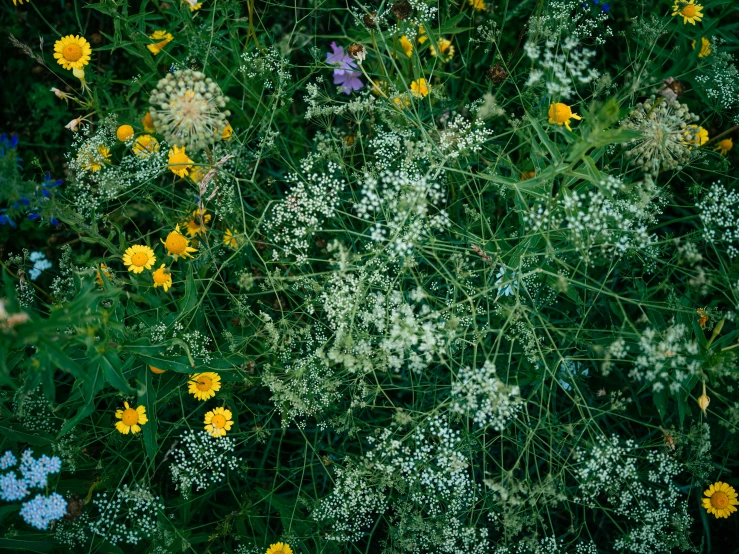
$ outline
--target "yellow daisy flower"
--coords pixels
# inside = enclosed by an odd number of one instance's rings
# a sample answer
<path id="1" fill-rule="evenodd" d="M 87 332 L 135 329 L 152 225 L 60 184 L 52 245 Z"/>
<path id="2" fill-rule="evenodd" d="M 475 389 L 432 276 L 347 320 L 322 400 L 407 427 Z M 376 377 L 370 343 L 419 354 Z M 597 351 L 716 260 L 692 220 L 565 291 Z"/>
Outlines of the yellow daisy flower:
<path id="1" fill-rule="evenodd" d="M 187 233 L 189 237 L 193 237 L 199 234 L 204 234 L 207 230 L 206 225 L 211 221 L 212 217 L 205 209 L 195 210 L 191 213 L 192 217 L 187 223 Z"/>
<path id="2" fill-rule="evenodd" d="M 222 140 L 226 141 L 231 140 L 231 139 L 233 135 L 233 130 L 232 125 L 228 124 L 227 125 L 222 132 L 221 136 Z"/>
<path id="3" fill-rule="evenodd" d="M 451 41 L 447 39 L 442 37 L 438 41 L 439 50 L 441 54 L 439 58 L 446 62 L 450 61 L 454 55 L 455 51 L 454 47 Z M 435 57 L 437 56 L 437 52 L 435 47 L 432 44 L 430 47 L 430 54 Z"/>
<path id="4" fill-rule="evenodd" d="M 403 35 L 399 41 L 401 47 L 405 53 L 406 56 L 409 57 L 412 55 L 413 49 L 413 45 L 406 35 Z"/>
<path id="5" fill-rule="evenodd" d="M 192 258 L 191 252 L 196 252 L 197 250 L 189 245 L 189 241 L 180 231 L 178 223 L 174 230 L 167 235 L 166 241 L 160 239 L 169 254 L 173 257 L 174 261 L 178 260 L 181 255 L 184 258 Z"/>
<path id="6" fill-rule="evenodd" d="M 233 249 L 238 249 L 238 243 L 237 239 L 234 235 L 231 230 L 227 228 L 223 240 L 224 245 Z"/>
<path id="7" fill-rule="evenodd" d="M 146 134 L 138 137 L 135 141 L 132 147 L 133 153 L 140 158 L 145 159 L 155 153 L 159 152 L 160 147 L 157 139 L 151 135 Z"/>
<path id="8" fill-rule="evenodd" d="M 122 434 L 134 434 L 141 431 L 141 425 L 146 424 L 148 420 L 144 406 L 138 406 L 135 408 L 131 408 L 127 402 L 124 402 L 125 409 L 120 409 L 116 410 L 115 417 L 122 421 L 117 421 L 115 424 L 116 429 Z"/>
<path id="9" fill-rule="evenodd" d="M 709 489 L 703 492 L 706 498 L 702 499 L 703 508 L 707 510 L 708 513 L 712 514 L 717 518 L 728 518 L 733 512 L 738 511 L 736 507 L 739 503 L 735 489 L 726 483 L 720 481 L 711 485 Z"/>
<path id="10" fill-rule="evenodd" d="M 707 38 L 703 37 L 701 40 L 701 47 L 698 56 L 700 58 L 706 57 L 711 54 L 712 51 L 710 42 Z M 693 49 L 695 50 L 696 46 L 696 42 L 694 39 L 691 43 Z"/>
<path id="11" fill-rule="evenodd" d="M 230 431 L 233 424 L 232 417 L 232 412 L 222 407 L 218 407 L 213 410 L 206 413 L 204 419 L 205 426 L 204 428 L 212 437 L 221 437 L 226 435 L 228 431 Z"/>
<path id="12" fill-rule="evenodd" d="M 166 372 L 166 370 L 160 369 L 153 366 L 149 365 L 149 368 L 152 373 L 157 374 L 162 374 Z"/>
<path id="13" fill-rule="evenodd" d="M 695 21 L 700 22 L 704 15 L 701 12 L 703 6 L 699 4 L 695 4 L 695 0 L 677 0 L 673 7 L 674 11 L 671 16 L 682 16 L 684 24 L 690 23 L 690 24 L 695 25 Z"/>
<path id="14" fill-rule="evenodd" d="M 213 372 L 205 372 L 192 375 L 189 384 L 189 388 L 188 392 L 194 395 L 196 399 L 204 401 L 215 396 L 216 391 L 220 390 L 221 386 L 219 375 Z"/>
<path id="15" fill-rule="evenodd" d="M 153 133 L 156 131 L 153 120 L 152 115 L 148 112 L 142 117 L 142 124 L 145 132 L 149 133 Z"/>
<path id="16" fill-rule="evenodd" d="M 418 97 L 425 97 L 429 94 L 430 86 L 424 78 L 420 78 L 422 79 L 414 80 L 411 84 L 411 95 Z"/>
<path id="17" fill-rule="evenodd" d="M 706 143 L 709 139 L 709 135 L 708 131 L 701 126 L 695 125 L 687 125 L 685 133 L 686 139 L 682 144 L 690 145 L 694 145 L 701 146 Z"/>
<path id="18" fill-rule="evenodd" d="M 471 5 L 473 9 L 480 11 L 485 11 L 486 9 L 486 5 L 484 0 L 469 0 L 469 5 Z"/>
<path id="19" fill-rule="evenodd" d="M 173 40 L 173 35 L 165 30 L 156 30 L 148 37 L 155 41 L 155 43 L 147 45 L 147 47 L 154 56 L 158 55 L 161 51 L 167 44 Z"/>
<path id="20" fill-rule="evenodd" d="M 731 138 L 726 138 L 718 142 L 716 148 L 714 148 L 714 151 L 719 151 L 721 155 L 726 156 L 733 147 L 733 142 Z"/>
<path id="21" fill-rule="evenodd" d="M 65 69 L 76 69 L 80 70 L 91 61 L 91 46 L 84 37 L 72 35 L 68 35 L 56 41 L 54 47 L 54 57 L 61 66 Z"/>
<path id="22" fill-rule="evenodd" d="M 417 40 L 419 44 L 424 44 L 428 39 L 428 37 L 424 28 L 423 25 L 419 25 L 418 30 L 418 36 Z"/>
<path id="23" fill-rule="evenodd" d="M 191 12 L 198 10 L 202 7 L 202 2 L 197 2 L 197 0 L 184 0 L 184 2 L 188 5 Z"/>
<path id="24" fill-rule="evenodd" d="M 13 0 L 14 7 L 15 6 L 22 5 L 24 0 Z M 29 0 L 25 0 L 27 1 Z"/>
<path id="25" fill-rule="evenodd" d="M 127 267 L 128 271 L 131 271 L 135 273 L 142 273 L 144 269 L 150 270 L 156 261 L 156 257 L 153 250 L 149 247 L 145 245 L 133 245 L 126 250 L 123 256 L 123 262 Z"/>
<path id="26" fill-rule="evenodd" d="M 116 132 L 116 135 L 119 141 L 125 142 L 134 136 L 134 130 L 132 126 L 127 124 L 119 126 Z"/>
<path id="27" fill-rule="evenodd" d="M 185 152 L 185 147 L 174 146 L 170 151 L 168 160 L 169 168 L 172 172 L 182 178 L 188 175 L 189 171 L 194 166 L 194 161 L 187 156 Z"/>
<path id="28" fill-rule="evenodd" d="M 265 554 L 293 554 L 293 551 L 289 545 L 285 543 L 279 542 L 274 544 L 270 545 Z"/>
<path id="29" fill-rule="evenodd" d="M 102 287 L 104 283 L 103 280 L 101 276 L 101 270 L 105 277 L 109 279 L 110 279 L 111 274 L 110 274 L 108 266 L 107 266 L 103 263 L 100 264 L 100 269 L 96 271 L 96 279 L 97 283 Z"/>
<path id="30" fill-rule="evenodd" d="M 83 169 L 87 171 L 96 172 L 100 170 L 105 164 L 110 162 L 110 149 L 103 145 L 99 145 L 96 149 L 86 148 L 78 152 L 77 159 Z"/>
<path id="31" fill-rule="evenodd" d="M 155 270 L 152 275 L 154 283 L 154 288 L 162 286 L 166 293 L 172 285 L 172 279 L 171 275 L 169 271 L 166 267 L 166 264 L 162 264 L 159 269 Z"/>
<path id="32" fill-rule="evenodd" d="M 582 118 L 571 110 L 570 106 L 563 103 L 554 103 L 550 105 L 548 113 L 550 124 L 564 125 L 568 130 L 572 131 L 570 124 L 571 119 L 581 120 Z"/>

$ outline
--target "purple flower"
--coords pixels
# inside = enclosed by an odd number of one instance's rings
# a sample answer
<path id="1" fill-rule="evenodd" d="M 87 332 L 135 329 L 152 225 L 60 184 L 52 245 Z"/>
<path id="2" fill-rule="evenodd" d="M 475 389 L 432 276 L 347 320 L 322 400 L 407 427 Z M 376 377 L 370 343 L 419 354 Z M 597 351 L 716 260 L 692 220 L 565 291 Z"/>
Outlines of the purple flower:
<path id="1" fill-rule="evenodd" d="M 340 85 L 340 91 L 350 96 L 351 91 L 363 89 L 364 83 L 358 78 L 362 75 L 360 71 L 356 71 L 357 65 L 348 54 L 345 53 L 343 47 L 337 46 L 335 42 L 331 42 L 331 47 L 334 53 L 327 53 L 326 58 L 326 62 L 335 66 L 334 73 L 334 84 Z"/>

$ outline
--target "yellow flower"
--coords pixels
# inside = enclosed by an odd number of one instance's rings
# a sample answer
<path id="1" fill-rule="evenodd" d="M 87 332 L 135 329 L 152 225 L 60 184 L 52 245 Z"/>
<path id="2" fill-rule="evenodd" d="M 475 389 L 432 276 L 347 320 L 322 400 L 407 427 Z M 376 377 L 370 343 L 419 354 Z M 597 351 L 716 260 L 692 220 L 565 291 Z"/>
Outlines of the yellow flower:
<path id="1" fill-rule="evenodd" d="M 671 16 L 682 16 L 684 24 L 690 23 L 694 26 L 696 21 L 700 22 L 703 17 L 702 10 L 703 6 L 699 4 L 695 4 L 695 0 L 677 0 L 673 7 L 674 11 Z"/>
<path id="2" fill-rule="evenodd" d="M 550 105 L 548 113 L 550 124 L 564 125 L 568 130 L 572 131 L 570 124 L 570 120 L 573 119 L 581 120 L 582 117 L 572 112 L 571 107 L 563 103 L 554 103 Z"/>
<path id="3" fill-rule="evenodd" d="M 400 39 L 400 44 L 407 57 L 411 57 L 413 50 L 413 45 L 406 35 L 403 35 Z"/>
<path id="4" fill-rule="evenodd" d="M 127 267 L 128 271 L 131 271 L 135 273 L 142 273 L 144 269 L 150 270 L 156 261 L 156 257 L 152 249 L 145 245 L 133 245 L 126 250 L 123 256 L 123 262 Z"/>
<path id="5" fill-rule="evenodd" d="M 96 279 L 97 283 L 101 286 L 103 286 L 103 280 L 101 276 L 101 270 L 105 277 L 109 279 L 111 275 L 109 271 L 107 270 L 110 268 L 103 263 L 100 264 L 100 269 L 96 271 Z"/>
<path id="6" fill-rule="evenodd" d="M 222 140 L 226 141 L 231 140 L 231 139 L 233 135 L 233 129 L 231 125 L 227 123 L 227 125 L 224 129 L 221 135 Z"/>
<path id="7" fill-rule="evenodd" d="M 711 485 L 709 489 L 704 491 L 705 498 L 702 499 L 703 508 L 709 513 L 715 515 L 716 518 L 728 518 L 730 514 L 738 510 L 736 507 L 739 503 L 735 489 L 726 483 L 720 481 Z"/>
<path id="8" fill-rule="evenodd" d="M 707 416 L 707 408 L 710 403 L 710 399 L 706 393 L 706 386 L 704 381 L 702 385 L 702 395 L 696 400 L 699 406 L 702 411 L 704 416 Z"/>
<path id="9" fill-rule="evenodd" d="M 707 38 L 703 37 L 701 40 L 701 47 L 699 52 L 698 57 L 701 58 L 708 56 L 712 52 L 710 42 Z M 696 46 L 696 42 L 694 39 L 691 43 L 693 49 L 695 50 Z"/>
<path id="10" fill-rule="evenodd" d="M 484 0 L 469 0 L 469 3 L 475 10 L 482 11 L 486 10 L 486 5 Z"/>
<path id="11" fill-rule="evenodd" d="M 688 145 L 690 144 L 700 146 L 704 144 L 709 141 L 709 136 L 708 131 L 701 126 L 695 125 L 688 125 L 685 132 L 686 140 L 682 143 Z"/>
<path id="12" fill-rule="evenodd" d="M 182 178 L 188 175 L 189 170 L 193 167 L 194 163 L 185 153 L 185 147 L 180 147 L 174 146 L 170 151 L 168 160 L 169 168 L 172 172 Z"/>
<path id="13" fill-rule="evenodd" d="M 88 171 L 95 172 L 99 171 L 104 165 L 110 161 L 110 150 L 106 146 L 100 145 L 94 151 L 89 148 L 84 149 L 79 152 L 77 156 L 77 159 L 83 169 Z"/>
<path id="14" fill-rule="evenodd" d="M 22 5 L 24 0 L 13 0 L 14 7 L 15 6 Z M 25 0 L 27 1 L 29 0 Z"/>
<path id="15" fill-rule="evenodd" d="M 531 179 L 535 177 L 535 172 L 533 171 L 525 171 L 527 172 L 522 172 L 520 179 L 520 181 L 523 181 Z"/>
<path id="16" fill-rule="evenodd" d="M 162 264 L 159 269 L 155 270 L 152 275 L 154 283 L 154 288 L 161 286 L 166 293 L 172 285 L 172 278 L 170 273 L 167 269 L 165 264 Z"/>
<path id="17" fill-rule="evenodd" d="M 233 234 L 231 230 L 227 228 L 224 236 L 223 241 L 224 245 L 234 249 L 238 249 L 238 243 L 237 239 Z"/>
<path id="18" fill-rule="evenodd" d="M 421 79 L 416 80 L 411 83 L 411 92 L 413 96 L 420 97 L 426 97 L 429 93 L 430 87 L 425 79 L 421 77 Z"/>
<path id="19" fill-rule="evenodd" d="M 417 40 L 419 44 L 424 44 L 428 39 L 428 37 L 424 28 L 423 29 L 423 25 L 419 25 L 418 32 L 418 36 Z"/>
<path id="20" fill-rule="evenodd" d="M 446 62 L 450 61 L 454 55 L 455 51 L 454 47 L 451 41 L 447 39 L 442 37 L 438 41 L 439 50 L 441 54 L 439 57 Z M 434 46 L 432 44 L 430 47 L 430 54 L 435 57 L 437 56 L 437 52 Z"/>
<path id="21" fill-rule="evenodd" d="M 189 241 L 180 231 L 178 223 L 174 230 L 167 235 L 166 242 L 160 238 L 160 240 L 168 252 L 173 258 L 176 262 L 181 255 L 184 258 L 192 258 L 191 252 L 196 252 L 197 250 L 189 245 Z"/>
<path id="22" fill-rule="evenodd" d="M 165 30 L 156 30 L 148 37 L 155 41 L 155 43 L 147 45 L 147 47 L 154 56 L 158 55 L 163 48 L 167 44 L 173 40 L 173 35 Z"/>
<path id="23" fill-rule="evenodd" d="M 157 139 L 151 135 L 147 134 L 138 137 L 135 141 L 132 148 L 133 152 L 137 157 L 145 159 L 155 153 L 159 152 L 159 144 Z"/>
<path id="24" fill-rule="evenodd" d="M 133 434 L 137 433 L 141 431 L 141 425 L 146 424 L 148 421 L 145 411 L 146 411 L 144 406 L 139 406 L 135 408 L 131 408 L 127 402 L 124 402 L 125 409 L 120 409 L 116 410 L 115 417 L 122 421 L 117 421 L 115 424 L 116 429 L 122 434 L 128 434 L 129 432 Z"/>
<path id="25" fill-rule="evenodd" d="M 69 35 L 56 41 L 54 47 L 54 58 L 66 69 L 81 69 L 88 64 L 91 58 L 91 47 L 84 37 L 72 35 Z"/>
<path id="26" fill-rule="evenodd" d="M 116 135 L 119 141 L 124 142 L 128 140 L 133 137 L 134 133 L 133 126 L 125 124 L 120 126 L 119 126 L 116 132 Z"/>
<path id="27" fill-rule="evenodd" d="M 718 142 L 716 148 L 714 148 L 714 151 L 719 151 L 721 155 L 727 155 L 729 151 L 733 148 L 733 142 L 731 138 L 726 138 Z"/>
<path id="28" fill-rule="evenodd" d="M 196 399 L 204 401 L 215 396 L 215 392 L 221 389 L 220 376 L 213 372 L 205 372 L 192 375 L 189 384 L 189 393 L 193 394 Z"/>
<path id="29" fill-rule="evenodd" d="M 188 236 L 193 237 L 198 234 L 204 234 L 207 230 L 206 224 L 208 224 L 211 220 L 212 216 L 204 208 L 200 210 L 194 210 L 192 213 L 192 218 L 187 223 L 187 232 Z"/>
<path id="30" fill-rule="evenodd" d="M 149 364 L 149 368 L 152 373 L 157 374 L 162 374 L 167 370 L 163 370 L 150 365 Z"/>
<path id="31" fill-rule="evenodd" d="M 191 12 L 198 10 L 202 7 L 202 2 L 197 2 L 197 0 L 184 0 L 186 4 L 188 4 L 189 8 Z"/>
<path id="32" fill-rule="evenodd" d="M 204 428 L 212 437 L 221 437 L 226 435 L 228 430 L 229 432 L 233 424 L 232 417 L 232 412 L 222 407 L 218 407 L 213 410 L 206 413 L 204 419 L 205 426 Z"/>
<path id="33" fill-rule="evenodd" d="M 156 131 L 151 113 L 147 112 L 142 119 L 142 123 L 144 130 L 148 133 L 153 133 Z"/>
<path id="34" fill-rule="evenodd" d="M 265 554 L 293 554 L 293 551 L 289 545 L 281 542 L 279 542 L 274 544 L 270 545 Z"/>

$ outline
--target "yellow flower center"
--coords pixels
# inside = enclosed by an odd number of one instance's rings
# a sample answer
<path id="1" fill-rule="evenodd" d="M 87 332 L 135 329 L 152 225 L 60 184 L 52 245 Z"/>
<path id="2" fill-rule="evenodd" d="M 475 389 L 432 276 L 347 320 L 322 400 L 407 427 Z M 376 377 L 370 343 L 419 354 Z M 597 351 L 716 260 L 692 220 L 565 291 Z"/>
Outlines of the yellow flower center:
<path id="1" fill-rule="evenodd" d="M 697 9 L 695 5 L 687 5 L 682 9 L 681 14 L 684 16 L 690 18 L 695 16 L 697 12 Z"/>
<path id="2" fill-rule="evenodd" d="M 553 119 L 556 123 L 561 124 L 566 122 L 572 117 L 572 113 L 570 107 L 565 104 L 561 103 L 554 104 L 552 120 Z"/>
<path id="3" fill-rule="evenodd" d="M 711 496 L 710 501 L 712 506 L 717 509 L 723 509 L 727 507 L 729 503 L 729 499 L 726 493 L 722 491 L 717 491 Z"/>
<path id="4" fill-rule="evenodd" d="M 149 260 L 149 256 L 145 253 L 141 252 L 138 252 L 131 256 L 131 260 L 132 264 L 138 267 L 143 267 L 147 264 Z"/>
<path id="5" fill-rule="evenodd" d="M 69 61 L 74 62 L 81 58 L 83 53 L 82 49 L 79 45 L 75 44 L 69 44 L 64 47 L 63 54 L 65 59 Z"/>
<path id="6" fill-rule="evenodd" d="M 168 251 L 173 254 L 180 254 L 186 251 L 187 245 L 187 240 L 182 234 L 173 231 L 168 234 L 165 245 Z"/>
<path id="7" fill-rule="evenodd" d="M 209 391 L 212 387 L 212 379 L 209 377 L 200 375 L 197 380 L 196 387 L 201 391 Z"/>
<path id="8" fill-rule="evenodd" d="M 212 417 L 211 424 L 212 424 L 214 428 L 218 428 L 219 429 L 224 428 L 226 423 L 226 419 L 224 415 L 221 414 L 217 414 Z"/>
<path id="9" fill-rule="evenodd" d="M 123 423 L 127 426 L 132 426 L 138 423 L 138 412 L 133 408 L 127 408 L 123 413 L 121 418 Z"/>
<path id="10" fill-rule="evenodd" d="M 164 284 L 170 280 L 169 274 L 164 269 L 160 268 L 154 272 L 153 277 L 154 282 L 158 284 Z"/>
<path id="11" fill-rule="evenodd" d="M 732 149 L 733 145 L 733 141 L 730 139 L 722 139 L 718 144 L 719 148 L 721 149 L 728 150 Z"/>

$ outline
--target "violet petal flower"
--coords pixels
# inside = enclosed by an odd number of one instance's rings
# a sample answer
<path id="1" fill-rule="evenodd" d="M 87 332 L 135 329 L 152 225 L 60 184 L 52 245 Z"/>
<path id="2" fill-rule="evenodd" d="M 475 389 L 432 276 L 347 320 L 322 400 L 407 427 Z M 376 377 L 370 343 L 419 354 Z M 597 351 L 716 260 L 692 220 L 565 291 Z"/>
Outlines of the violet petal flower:
<path id="1" fill-rule="evenodd" d="M 359 78 L 362 74 L 361 72 L 353 71 L 345 71 L 338 75 L 335 70 L 334 77 L 334 84 L 341 85 L 340 91 L 348 95 L 354 90 L 360 90 L 365 85 Z"/>
<path id="2" fill-rule="evenodd" d="M 326 53 L 326 62 L 329 64 L 336 65 L 335 74 L 343 74 L 344 71 L 357 70 L 357 65 L 353 60 L 344 50 L 342 46 L 337 46 L 335 42 L 331 42 L 331 47 L 334 53 Z"/>

